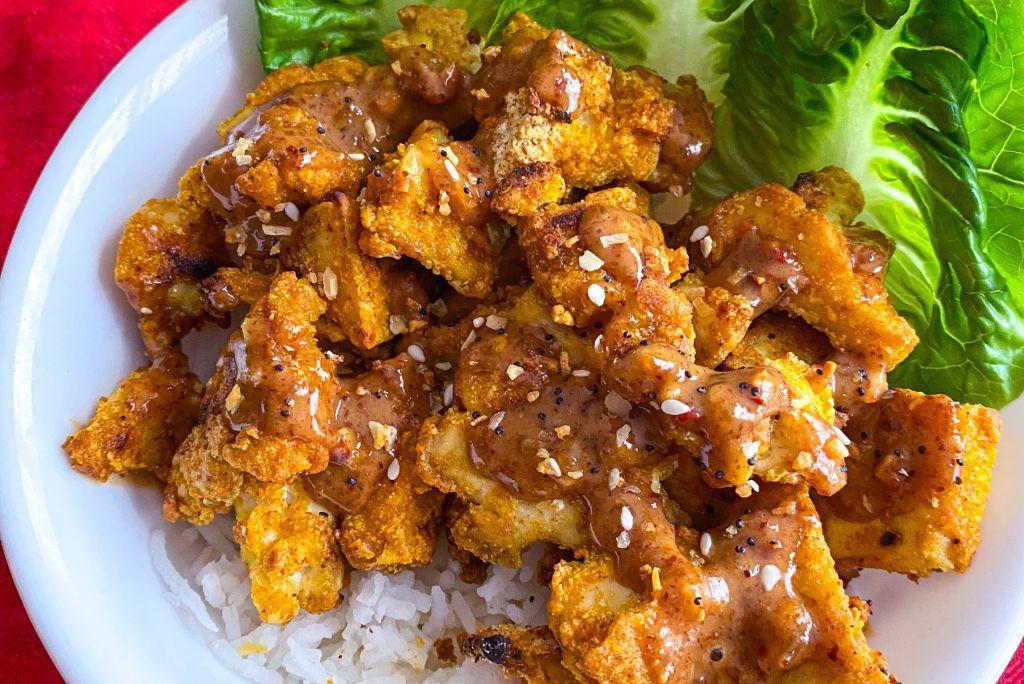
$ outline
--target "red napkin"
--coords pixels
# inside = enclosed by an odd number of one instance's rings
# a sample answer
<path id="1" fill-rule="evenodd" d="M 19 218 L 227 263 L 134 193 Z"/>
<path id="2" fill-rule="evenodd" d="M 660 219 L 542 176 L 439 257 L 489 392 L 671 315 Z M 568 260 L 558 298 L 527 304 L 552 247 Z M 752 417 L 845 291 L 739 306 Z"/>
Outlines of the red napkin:
<path id="1" fill-rule="evenodd" d="M 86 99 L 119 59 L 182 0 L 104 0 L 66 0 L 60 3 L 41 3 L 23 0 L 0 0 L 0 99 L 0 176 L 5 187 L 0 195 L 0 260 L 5 254 L 17 221 L 37 178 L 54 146 Z M 17 595 L 5 561 L 0 552 L 0 660 L 0 681 L 26 684 L 58 682 L 62 681 L 34 632 Z M 1001 679 L 1000 684 L 1024 683 L 1024 646 L 1021 646 Z"/>

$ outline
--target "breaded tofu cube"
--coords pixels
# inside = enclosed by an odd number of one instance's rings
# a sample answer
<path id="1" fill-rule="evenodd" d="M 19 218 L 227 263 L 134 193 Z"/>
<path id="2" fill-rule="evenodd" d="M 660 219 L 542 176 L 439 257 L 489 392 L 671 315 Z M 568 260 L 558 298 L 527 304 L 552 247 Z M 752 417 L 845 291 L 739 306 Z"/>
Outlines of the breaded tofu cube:
<path id="1" fill-rule="evenodd" d="M 743 340 L 754 318 L 754 309 L 747 298 L 720 287 L 704 287 L 698 272 L 687 273 L 673 289 L 682 293 L 691 304 L 693 320 L 695 359 L 698 364 L 712 368 L 717 367 Z"/>
<path id="2" fill-rule="evenodd" d="M 221 230 L 205 210 L 184 206 L 173 199 L 150 199 L 126 223 L 118 248 L 114 273 L 116 282 L 140 317 L 140 332 L 149 355 L 153 357 L 176 343 L 190 331 L 202 325 L 207 320 L 198 283 L 227 261 Z"/>
<path id="3" fill-rule="evenodd" d="M 480 474 L 473 464 L 469 451 L 467 431 L 473 418 L 468 413 L 450 412 L 444 417 L 432 417 L 424 423 L 417 448 L 419 474 L 425 482 L 446 493 L 454 493 L 468 505 L 457 508 L 450 522 L 449 532 L 457 545 L 484 560 L 508 567 L 520 567 L 522 560 L 522 553 L 536 541 L 549 541 L 567 548 L 586 546 L 590 541 L 583 528 L 584 513 L 577 501 L 529 501 L 517 499 L 497 481 Z"/>
<path id="4" fill-rule="evenodd" d="M 62 447 L 76 471 L 104 482 L 112 474 L 121 474 L 134 471 L 150 471 L 162 480 L 167 477 L 175 451 L 198 420 L 202 387 L 197 377 L 189 372 L 183 358 L 181 363 L 140 368 L 121 380 L 109 396 L 100 399 L 94 416 L 90 422 L 65 440 Z"/>
<path id="5" fill-rule="evenodd" d="M 240 334 L 228 341 L 229 352 L 235 356 L 238 375 L 225 400 L 224 414 L 237 434 L 220 455 L 225 461 L 261 481 L 284 483 L 299 473 L 323 471 L 328 461 L 328 452 L 337 443 L 337 433 L 333 426 L 336 391 L 335 362 L 327 358 L 318 348 L 313 324 L 326 310 L 325 304 L 307 282 L 286 271 L 275 278 L 268 293 L 254 305 L 241 324 Z"/>
<path id="6" fill-rule="evenodd" d="M 365 232 L 360 243 L 366 253 L 377 258 L 409 256 L 443 277 L 462 294 L 482 298 L 491 291 L 498 269 L 499 255 L 509 232 L 490 210 L 492 187 L 490 166 L 479 149 L 470 143 L 453 141 L 443 124 L 425 120 L 413 132 L 409 139 L 368 178 L 361 214 Z"/>
<path id="7" fill-rule="evenodd" d="M 561 649 L 547 626 L 533 627 L 506 624 L 493 626 L 460 639 L 459 646 L 463 654 L 478 661 L 482 658 L 501 667 L 506 677 L 522 679 L 527 684 L 575 684 L 578 680 L 561 662 Z"/>
<path id="8" fill-rule="evenodd" d="M 823 363 L 835 350 L 826 336 L 798 318 L 781 311 L 770 311 L 755 319 L 741 340 L 722 363 L 722 367 L 729 370 L 762 365 L 791 353 L 806 363 L 814 365 Z"/>
<path id="9" fill-rule="evenodd" d="M 779 288 L 784 291 L 777 305 L 800 317 L 828 336 L 834 347 L 880 360 L 888 370 L 907 357 L 918 340 L 910 324 L 897 314 L 878 276 L 856 267 L 850 243 L 842 230 L 821 213 L 808 208 L 798 195 L 779 185 L 769 184 L 734 194 L 708 210 L 698 212 L 686 218 L 676 238 L 704 234 L 698 243 L 691 243 L 691 256 L 706 273 L 736 258 L 751 276 L 764 276 L 787 260 L 795 261 L 793 276 L 780 282 Z M 732 254 L 735 250 L 763 250 L 762 262 Z M 769 254 L 774 251 L 779 262 L 774 264 Z"/>
<path id="10" fill-rule="evenodd" d="M 344 194 L 336 193 L 331 200 L 311 207 L 303 217 L 290 242 L 281 252 L 281 260 L 285 267 L 311 277 L 326 304 L 325 323 L 321 327 L 332 341 L 348 340 L 358 348 L 369 349 L 391 339 L 388 280 L 382 264 L 360 251 L 358 241 L 361 229 L 357 204 Z"/>
<path id="11" fill-rule="evenodd" d="M 210 276 L 201 281 L 200 288 L 206 310 L 215 316 L 222 316 L 245 304 L 250 306 L 266 294 L 274 277 L 263 273 L 234 267 L 221 267 Z"/>
<path id="12" fill-rule="evenodd" d="M 397 10 L 401 28 L 382 37 L 383 49 L 390 60 L 400 60 L 408 50 L 429 50 L 443 58 L 444 62 L 457 65 L 464 73 L 475 73 L 480 67 L 480 46 L 468 43 L 466 24 L 469 16 L 465 10 L 417 5 L 409 5 Z"/>
<path id="13" fill-rule="evenodd" d="M 551 629 L 563 650 L 565 664 L 578 676 L 608 683 L 629 681 L 638 684 L 668 681 L 806 682 L 889 682 L 883 657 L 869 648 L 863 635 L 864 603 L 846 597 L 825 543 L 815 509 L 805 491 L 783 489 L 753 497 L 737 506 L 729 523 L 700 535 L 679 537 L 685 567 L 662 573 L 652 587 L 641 592 L 619 581 L 613 560 L 604 555 L 589 555 L 582 561 L 560 563 L 554 573 L 549 611 Z"/>
<path id="14" fill-rule="evenodd" d="M 263 622 L 284 623 L 295 617 L 300 609 L 315 613 L 323 612 L 336 606 L 347 580 L 346 569 L 335 540 L 333 516 L 310 499 L 298 481 L 287 485 L 259 484 L 240 499 L 236 506 L 235 540 L 240 545 L 242 557 L 248 567 L 252 599 Z"/>
<path id="15" fill-rule="evenodd" d="M 848 485 L 832 497 L 818 499 L 827 541 L 840 569 L 868 567 L 920 578 L 934 571 L 966 571 L 980 540 L 980 523 L 990 486 L 991 472 L 1001 427 L 998 412 L 982 406 L 961 404 L 943 395 L 927 395 L 896 388 L 879 401 L 857 407 L 844 431 L 855 441 L 848 463 Z"/>
<path id="16" fill-rule="evenodd" d="M 699 110 L 706 124 L 706 111 L 699 107 L 683 109 L 663 93 L 664 81 L 648 72 L 615 69 L 608 58 L 560 30 L 546 31 L 526 16 L 518 13 L 509 21 L 499 45 L 484 50 L 484 66 L 474 82 L 473 95 L 477 98 L 476 117 L 482 123 L 478 138 L 492 152 L 495 168 L 495 210 L 507 216 L 528 216 L 546 204 L 559 201 L 572 187 L 593 188 L 621 180 L 646 180 L 655 173 L 663 143 L 680 128 L 696 129 L 677 120 Z M 665 158 L 665 165 L 679 166 L 677 174 L 658 174 L 682 192 L 689 187 L 690 176 L 673 156 Z M 678 154 L 702 157 L 710 150 L 710 138 L 706 145 L 676 146 Z"/>
<path id="17" fill-rule="evenodd" d="M 433 377 L 421 363 L 403 353 L 389 360 L 375 363 L 371 370 L 357 376 L 339 380 L 337 422 L 340 428 L 340 440 L 332 450 L 329 466 L 322 472 L 304 475 L 306 489 L 314 499 L 339 517 L 338 540 L 345 558 L 357 569 L 397 573 L 406 567 L 424 565 L 433 558 L 444 495 L 424 484 L 416 473 L 416 445 L 421 423 L 432 411 Z"/>

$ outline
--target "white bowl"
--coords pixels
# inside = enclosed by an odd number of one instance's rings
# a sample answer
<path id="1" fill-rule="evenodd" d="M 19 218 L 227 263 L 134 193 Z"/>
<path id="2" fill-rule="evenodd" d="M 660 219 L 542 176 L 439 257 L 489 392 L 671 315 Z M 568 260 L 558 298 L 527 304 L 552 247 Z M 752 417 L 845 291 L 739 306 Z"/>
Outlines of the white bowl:
<path id="1" fill-rule="evenodd" d="M 95 484 L 71 471 L 59 447 L 75 420 L 87 420 L 98 396 L 143 360 L 133 318 L 111 278 L 116 243 L 123 221 L 148 197 L 174 195 L 178 176 L 201 154 L 217 146 L 213 128 L 261 77 L 252 4 L 229 0 L 191 0 L 146 37 L 107 78 L 70 127 L 43 173 L 28 204 L 11 247 L 0 284 L 0 528 L 7 557 L 31 619 L 64 678 L 72 683 L 238 681 L 209 651 L 203 633 L 168 602 L 147 551 L 150 531 L 162 526 L 157 490 Z M 1020 640 L 1024 623 L 1024 544 L 1016 537 L 1024 506 L 1017 484 L 1024 481 L 1024 463 L 1016 457 L 1024 443 L 1024 401 L 1003 410 L 1005 431 L 979 552 L 968 574 L 930 577 L 916 585 L 899 576 L 869 573 L 853 583 L 853 591 L 874 601 L 870 641 L 888 655 L 892 672 L 907 683 L 995 682 Z"/>

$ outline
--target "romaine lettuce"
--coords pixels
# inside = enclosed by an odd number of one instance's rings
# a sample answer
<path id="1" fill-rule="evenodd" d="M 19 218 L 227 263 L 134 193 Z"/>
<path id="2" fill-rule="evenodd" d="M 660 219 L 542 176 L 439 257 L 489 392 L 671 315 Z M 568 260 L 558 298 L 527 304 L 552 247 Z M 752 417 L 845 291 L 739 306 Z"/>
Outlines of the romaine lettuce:
<path id="1" fill-rule="evenodd" d="M 898 246 L 886 282 L 901 313 L 913 323 L 923 342 L 892 375 L 894 383 L 1000 407 L 1024 391 L 1024 213 L 1024 92 L 1015 80 L 1024 78 L 1024 3 L 993 0 L 440 0 L 427 3 L 468 8 L 472 25 L 491 41 L 514 11 L 523 10 L 547 26 L 557 26 L 613 55 L 620 64 L 645 63 L 668 77 L 693 72 L 716 104 L 716 150 L 697 176 L 697 197 L 709 200 L 766 181 L 791 182 L 799 172 L 832 164 L 844 166 L 863 184 L 867 202 L 864 220 L 893 237 Z M 396 24 L 393 13 L 405 0 L 258 0 L 264 63 L 270 69 L 291 61 L 310 62 L 338 53 L 354 53 L 372 60 L 382 59 L 376 41 Z"/>

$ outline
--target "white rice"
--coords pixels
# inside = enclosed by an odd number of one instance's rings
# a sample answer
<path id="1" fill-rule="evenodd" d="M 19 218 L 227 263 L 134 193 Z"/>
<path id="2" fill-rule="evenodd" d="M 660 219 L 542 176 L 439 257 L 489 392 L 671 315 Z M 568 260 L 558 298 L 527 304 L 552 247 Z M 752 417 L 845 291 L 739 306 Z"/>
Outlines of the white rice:
<path id="1" fill-rule="evenodd" d="M 286 625 L 262 624 L 250 599 L 247 570 L 230 536 L 230 524 L 222 520 L 197 529 L 181 524 L 152 532 L 151 553 L 155 568 L 167 587 L 166 598 L 178 608 L 226 666 L 249 681 L 267 684 L 319 683 L 404 684 L 408 682 L 487 684 L 505 681 L 499 668 L 486 661 L 461 660 L 454 663 L 440 662 L 433 646 L 438 639 L 451 638 L 456 644 L 461 633 L 500 623 L 538 625 L 546 623 L 547 588 L 535 583 L 535 566 L 544 550 L 539 546 L 527 552 L 521 570 L 492 567 L 480 586 L 463 583 L 443 541 L 429 566 L 392 575 L 355 571 L 338 607 L 322 614 L 301 613 Z"/>

